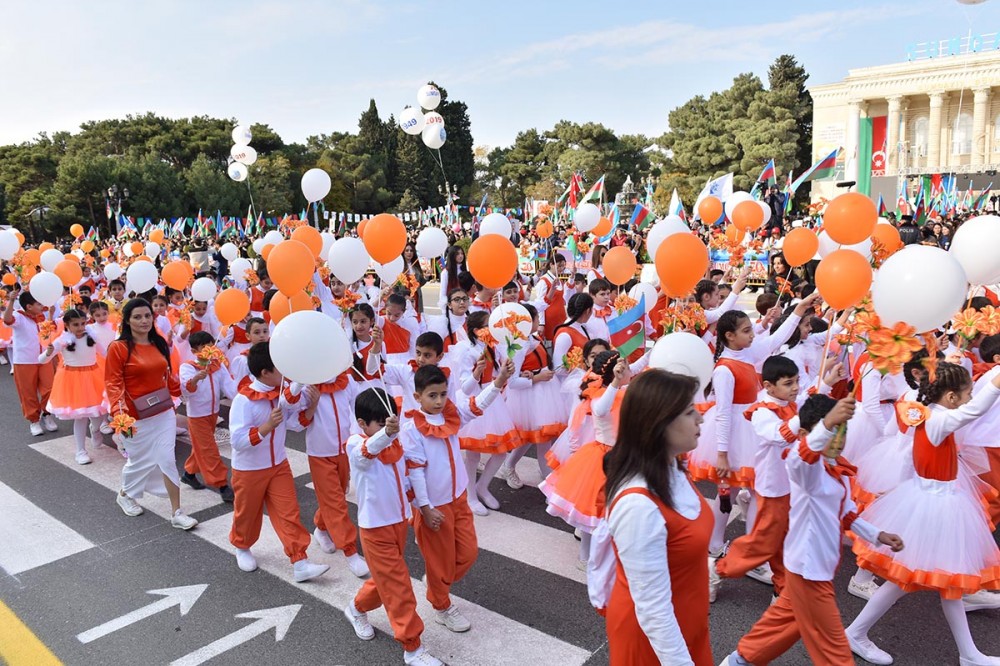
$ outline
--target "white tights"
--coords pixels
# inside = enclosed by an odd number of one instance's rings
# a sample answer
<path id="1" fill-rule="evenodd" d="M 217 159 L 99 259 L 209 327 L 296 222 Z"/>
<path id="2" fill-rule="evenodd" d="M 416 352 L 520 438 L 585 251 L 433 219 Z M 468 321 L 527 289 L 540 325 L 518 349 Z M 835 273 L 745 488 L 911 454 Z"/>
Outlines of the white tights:
<path id="1" fill-rule="evenodd" d="M 581 561 L 585 561 L 589 560 L 589 556 L 591 540 L 591 534 L 581 530 L 580 533 L 581 539 L 579 549 L 579 558 Z"/>
<path id="2" fill-rule="evenodd" d="M 506 454 L 490 454 L 486 462 L 482 474 L 477 477 L 478 467 L 482 454 L 478 452 L 466 451 L 465 456 L 466 469 L 470 484 L 470 500 L 474 499 L 471 495 L 478 495 L 475 501 L 484 496 L 493 497 L 489 490 L 489 484 L 503 463 L 506 458 Z"/>
<path id="3" fill-rule="evenodd" d="M 95 417 L 91 418 L 81 418 L 73 420 L 73 430 L 77 453 L 86 451 L 85 444 L 87 433 L 88 422 L 89 420 L 92 441 L 94 441 L 95 433 L 99 433 L 99 429 L 103 422 L 103 417 Z"/>
<path id="4" fill-rule="evenodd" d="M 536 459 L 541 479 L 544 479 L 552 472 L 545 459 L 545 455 L 552 446 L 552 442 L 549 442 L 535 445 Z M 527 451 L 531 444 L 528 444 L 513 450 L 507 455 L 506 460 L 504 464 L 511 469 L 515 469 L 517 464 Z"/>

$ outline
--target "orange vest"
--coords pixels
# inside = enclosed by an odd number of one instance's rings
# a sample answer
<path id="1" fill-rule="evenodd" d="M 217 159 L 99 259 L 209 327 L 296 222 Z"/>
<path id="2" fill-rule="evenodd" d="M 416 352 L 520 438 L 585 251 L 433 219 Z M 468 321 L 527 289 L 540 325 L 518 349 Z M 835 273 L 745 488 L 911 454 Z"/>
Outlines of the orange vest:
<path id="1" fill-rule="evenodd" d="M 735 380 L 733 399 L 734 404 L 754 404 L 762 387 L 759 375 L 753 365 L 733 359 L 721 358 L 716 364 L 728 368 L 733 375 Z"/>
<path id="2" fill-rule="evenodd" d="M 921 478 L 943 481 L 951 481 L 957 478 L 958 467 L 957 450 L 954 434 L 950 434 L 937 446 L 932 445 L 926 433 L 926 424 L 922 423 L 914 429 L 913 459 L 915 471 Z"/>

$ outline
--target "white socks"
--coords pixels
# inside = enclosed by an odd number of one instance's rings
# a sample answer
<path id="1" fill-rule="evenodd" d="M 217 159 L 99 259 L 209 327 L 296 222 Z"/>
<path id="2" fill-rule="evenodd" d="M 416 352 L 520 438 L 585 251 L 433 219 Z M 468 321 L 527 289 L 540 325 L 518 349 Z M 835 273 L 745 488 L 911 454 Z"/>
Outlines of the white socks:
<path id="1" fill-rule="evenodd" d="M 875 579 L 874 573 L 859 567 L 853 576 L 853 579 L 856 584 L 863 585 L 871 583 Z"/>
<path id="2" fill-rule="evenodd" d="M 581 530 L 580 535 L 581 537 L 579 549 L 579 557 L 580 561 L 589 561 L 589 556 L 591 540 L 591 534 Z"/>
<path id="3" fill-rule="evenodd" d="M 710 502 L 714 519 L 714 524 L 709 546 L 709 553 L 717 553 L 721 552 L 725 544 L 725 535 L 728 519 L 728 514 L 722 513 L 719 507 L 719 500 L 718 497 Z"/>
<path id="4" fill-rule="evenodd" d="M 986 661 L 986 657 L 976 646 L 972 637 L 963 601 L 961 599 L 951 600 L 940 598 L 943 612 L 951 630 L 961 658 L 977 661 Z"/>
<path id="5" fill-rule="evenodd" d="M 86 441 L 88 425 L 88 418 L 80 418 L 73 421 L 73 432 L 77 453 L 86 452 Z"/>

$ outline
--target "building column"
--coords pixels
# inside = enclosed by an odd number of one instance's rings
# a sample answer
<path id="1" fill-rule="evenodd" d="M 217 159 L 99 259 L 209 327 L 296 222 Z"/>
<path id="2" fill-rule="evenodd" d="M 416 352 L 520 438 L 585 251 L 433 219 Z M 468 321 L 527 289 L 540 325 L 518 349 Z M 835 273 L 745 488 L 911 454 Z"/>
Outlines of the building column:
<path id="1" fill-rule="evenodd" d="M 942 109 L 947 94 L 943 91 L 937 91 L 929 93 L 930 105 L 930 113 L 928 127 L 928 145 L 927 166 L 929 171 L 939 172 L 943 165 L 941 157 L 942 117 Z"/>
<path id="2" fill-rule="evenodd" d="M 847 126 L 845 144 L 845 168 L 844 181 L 857 181 L 858 175 L 858 153 L 861 112 L 865 106 L 864 100 L 856 99 L 848 101 L 847 110 Z"/>
<path id="3" fill-rule="evenodd" d="M 908 118 L 909 98 L 903 98 L 900 103 L 900 128 L 899 133 L 900 147 L 897 153 L 897 174 L 909 167 L 913 165 L 913 161 L 908 152 L 912 147 L 909 143 L 908 136 Z"/>
<path id="4" fill-rule="evenodd" d="M 973 128 L 972 135 L 971 166 L 982 166 L 986 161 L 986 154 L 989 150 L 987 134 L 987 118 L 989 106 L 990 92 L 990 87 L 974 88 Z"/>
<path id="5" fill-rule="evenodd" d="M 893 175 L 897 173 L 901 163 L 900 152 L 901 134 L 900 136 L 901 114 L 903 97 L 898 95 L 888 97 L 887 140 L 887 152 L 886 175 Z"/>

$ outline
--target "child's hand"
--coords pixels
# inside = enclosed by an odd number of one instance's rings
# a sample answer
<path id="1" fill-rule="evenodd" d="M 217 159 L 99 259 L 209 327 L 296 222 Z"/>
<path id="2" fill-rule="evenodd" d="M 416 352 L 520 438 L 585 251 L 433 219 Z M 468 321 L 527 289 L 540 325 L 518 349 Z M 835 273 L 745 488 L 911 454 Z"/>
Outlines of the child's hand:
<path id="1" fill-rule="evenodd" d="M 724 479 L 729 476 L 731 470 L 728 458 L 728 454 L 725 452 L 719 452 L 717 457 L 716 470 L 718 477 Z"/>
<path id="2" fill-rule="evenodd" d="M 897 534 L 888 533 L 883 531 L 879 533 L 878 538 L 879 543 L 890 547 L 893 552 L 900 552 L 904 547 L 903 541 Z"/>
<path id="3" fill-rule="evenodd" d="M 124 435 L 120 433 L 114 433 L 111 438 L 116 447 L 119 452 L 124 455 L 126 452 L 124 445 Z"/>
<path id="4" fill-rule="evenodd" d="M 473 375 L 478 381 L 482 376 L 483 372 L 485 371 L 486 365 L 486 360 L 484 356 L 480 356 L 477 360 L 473 369 Z"/>
<path id="5" fill-rule="evenodd" d="M 381 328 L 376 326 L 371 329 L 372 341 L 372 345 L 373 349 L 377 352 L 381 349 L 383 338 L 383 333 Z"/>
<path id="6" fill-rule="evenodd" d="M 389 437 L 393 437 L 398 434 L 400 429 L 399 424 L 399 420 L 398 416 L 394 415 L 387 417 L 385 424 L 385 429 L 386 433 Z"/>
<path id="7" fill-rule="evenodd" d="M 830 366 L 830 367 L 823 379 L 823 383 L 828 386 L 833 387 L 838 382 L 846 377 L 846 373 L 844 371 L 844 363 L 838 362 Z"/>
<path id="8" fill-rule="evenodd" d="M 420 509 L 423 519 L 433 531 L 437 531 L 444 522 L 444 515 L 436 509 L 428 505 Z"/>
<path id="9" fill-rule="evenodd" d="M 47 347 L 46 350 L 46 354 L 47 356 L 51 356 L 55 353 L 54 345 L 50 343 Z"/>
<path id="10" fill-rule="evenodd" d="M 508 359 L 501 365 L 497 380 L 498 384 L 498 388 L 501 388 L 514 373 L 515 369 L 512 359 Z"/>
<path id="11" fill-rule="evenodd" d="M 612 384 L 615 388 L 618 388 L 628 381 L 629 375 L 629 366 L 625 358 L 619 358 L 614 369 L 614 376 Z"/>
<path id="12" fill-rule="evenodd" d="M 818 303 L 821 302 L 822 298 L 821 294 L 817 291 L 812 294 L 801 301 L 795 308 L 794 313 L 800 317 L 804 317 L 808 313 L 813 310 Z"/>
<path id="13" fill-rule="evenodd" d="M 848 422 L 854 415 L 856 404 L 856 400 L 852 395 L 838 401 L 838 402 L 824 418 L 823 422 L 826 428 L 831 431 L 837 427 Z"/>
<path id="14" fill-rule="evenodd" d="M 317 387 L 312 385 L 308 385 L 303 389 L 302 393 L 307 399 L 310 405 L 315 405 L 318 401 L 319 395 L 319 391 Z"/>
<path id="15" fill-rule="evenodd" d="M 274 408 L 269 415 L 268 419 L 260 429 L 259 432 L 263 435 L 269 434 L 281 424 L 283 420 L 283 412 L 280 406 Z"/>
<path id="16" fill-rule="evenodd" d="M 542 368 L 538 373 L 534 375 L 534 381 L 539 382 L 547 381 L 551 380 L 554 375 L 554 371 L 548 368 Z"/>
<path id="17" fill-rule="evenodd" d="M 200 383 L 203 380 L 208 376 L 207 370 L 203 369 L 197 372 L 193 377 L 193 379 L 196 383 Z"/>

